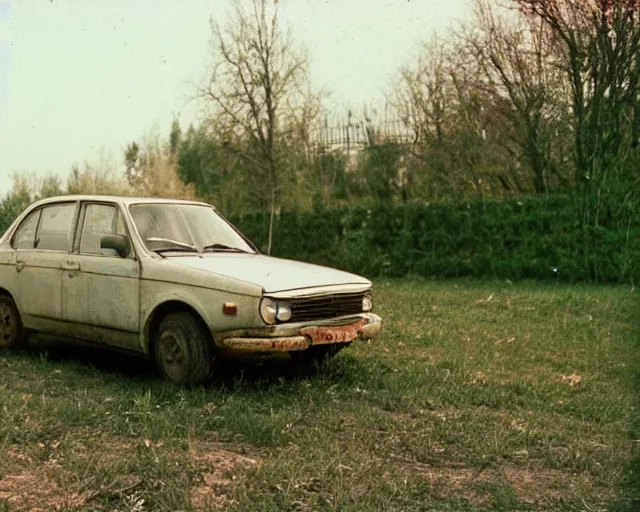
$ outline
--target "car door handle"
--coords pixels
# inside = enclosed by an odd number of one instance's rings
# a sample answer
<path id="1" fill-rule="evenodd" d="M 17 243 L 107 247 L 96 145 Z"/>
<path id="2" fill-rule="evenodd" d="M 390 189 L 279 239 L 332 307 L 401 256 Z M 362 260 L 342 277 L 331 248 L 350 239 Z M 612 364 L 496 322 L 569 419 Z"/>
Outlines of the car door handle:
<path id="1" fill-rule="evenodd" d="M 24 268 L 26 264 L 27 263 L 23 260 L 16 260 L 15 268 L 17 272 L 21 272 Z"/>
<path id="2" fill-rule="evenodd" d="M 80 270 L 80 263 L 76 261 L 68 260 L 62 266 L 63 270 L 69 271 L 68 272 L 69 277 L 74 277 Z"/>

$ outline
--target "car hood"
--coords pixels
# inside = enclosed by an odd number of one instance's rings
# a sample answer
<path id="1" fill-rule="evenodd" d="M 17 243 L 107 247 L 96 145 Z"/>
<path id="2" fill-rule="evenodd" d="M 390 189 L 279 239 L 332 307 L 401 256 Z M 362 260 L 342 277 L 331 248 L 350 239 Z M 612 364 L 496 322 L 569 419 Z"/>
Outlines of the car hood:
<path id="1" fill-rule="evenodd" d="M 298 290 L 306 288 L 352 284 L 371 285 L 370 281 L 360 276 L 346 272 L 318 265 L 260 255 L 246 254 L 234 254 L 214 253 L 197 256 L 183 256 L 171 258 L 171 262 L 191 268 L 229 277 L 254 284 L 262 287 L 266 293 L 293 290 Z"/>

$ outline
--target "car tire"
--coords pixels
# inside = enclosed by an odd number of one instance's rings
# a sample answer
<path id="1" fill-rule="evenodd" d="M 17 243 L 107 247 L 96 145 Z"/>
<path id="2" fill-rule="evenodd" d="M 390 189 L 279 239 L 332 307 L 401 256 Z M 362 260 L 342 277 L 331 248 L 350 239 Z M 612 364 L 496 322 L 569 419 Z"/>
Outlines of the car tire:
<path id="1" fill-rule="evenodd" d="M 344 348 L 351 343 L 334 343 L 330 344 L 313 346 L 307 349 L 300 351 L 291 351 L 289 353 L 294 362 L 304 366 L 321 365 L 339 353 Z"/>
<path id="2" fill-rule="evenodd" d="M 213 346 L 211 338 L 197 319 L 187 311 L 168 314 L 161 322 L 154 341 L 154 354 L 157 367 L 164 378 L 179 384 L 189 386 L 196 386 L 204 384 L 211 378 L 213 371 Z"/>
<path id="3" fill-rule="evenodd" d="M 4 295 L 0 295 L 0 349 L 6 349 L 17 348 L 24 345 L 26 341 L 26 337 L 19 312 L 15 303 L 11 297 Z"/>

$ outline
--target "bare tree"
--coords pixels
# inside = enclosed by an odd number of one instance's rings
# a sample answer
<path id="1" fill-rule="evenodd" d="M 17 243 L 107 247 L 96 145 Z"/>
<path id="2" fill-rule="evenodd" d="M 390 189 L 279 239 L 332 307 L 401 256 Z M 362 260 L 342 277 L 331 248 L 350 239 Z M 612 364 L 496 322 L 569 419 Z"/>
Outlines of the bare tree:
<path id="1" fill-rule="evenodd" d="M 562 58 L 563 68 L 571 85 L 575 140 L 576 180 L 581 186 L 589 188 L 606 176 L 609 172 L 617 170 L 627 156 L 627 150 L 635 148 L 640 138 L 640 100 L 638 87 L 640 83 L 640 1 L 633 0 L 513 0 L 528 17 L 540 20 L 552 31 L 556 48 Z"/>
<path id="2" fill-rule="evenodd" d="M 601 237 L 603 218 L 625 223 L 628 231 L 637 224 L 640 175 L 640 0 L 512 0 L 528 18 L 539 20 L 550 28 L 554 36 L 554 43 L 571 88 L 574 143 L 575 177 L 579 192 L 578 202 L 584 234 L 585 258 L 595 247 L 605 243 Z M 593 266 L 593 277 L 598 280 L 600 269 Z"/>
<path id="3" fill-rule="evenodd" d="M 274 216 L 283 193 L 285 163 L 282 153 L 282 142 L 292 132 L 300 129 L 300 122 L 305 123 L 313 109 L 309 105 L 318 99 L 309 93 L 308 62 L 305 53 L 295 45 L 290 29 L 282 30 L 279 22 L 277 1 L 273 5 L 267 0 L 235 0 L 227 23 L 223 26 L 212 20 L 214 62 L 205 85 L 199 88 L 199 94 L 212 108 L 212 115 L 218 123 L 232 128 L 233 132 L 248 143 L 233 146 L 251 166 L 257 177 L 262 180 L 268 199 L 270 216 L 267 253 L 271 253 Z"/>
<path id="4" fill-rule="evenodd" d="M 442 41 L 434 40 L 425 44 L 415 66 L 401 68 L 398 81 L 392 91 L 391 100 L 405 125 L 414 132 L 413 157 L 425 171 L 422 181 L 448 189 L 449 193 L 466 195 L 465 191 L 471 190 L 476 197 L 483 198 L 487 194 L 509 194 L 514 189 L 520 191 L 519 180 L 509 178 L 514 166 L 504 165 L 510 157 L 503 141 L 506 137 L 504 123 L 496 122 L 498 106 L 493 96 L 482 67 L 474 56 L 458 40 Z"/>
<path id="5" fill-rule="evenodd" d="M 528 19 L 515 12 L 494 7 L 488 0 L 474 0 L 475 24 L 462 35 L 467 49 L 483 69 L 487 82 L 487 86 L 491 88 L 497 102 L 502 102 L 507 108 L 501 109 L 505 121 L 512 124 L 515 142 L 530 165 L 534 191 L 538 193 L 548 192 L 551 188 L 550 179 L 554 179 L 556 185 L 566 189 L 568 181 L 559 162 L 554 159 L 554 145 L 562 145 L 562 126 L 567 120 L 567 107 L 570 102 L 570 96 L 565 77 L 557 65 L 557 56 L 553 48 L 553 35 L 549 27 L 537 20 Z"/>
<path id="6" fill-rule="evenodd" d="M 423 44 L 419 54 L 410 65 L 404 65 L 399 70 L 398 76 L 389 96 L 389 100 L 397 112 L 402 122 L 413 134 L 413 142 L 411 152 L 412 160 L 421 170 L 419 179 L 431 190 L 435 183 L 451 192 L 457 192 L 461 187 L 465 187 L 469 184 L 463 176 L 469 168 L 464 163 L 457 161 L 456 151 L 453 147 L 461 126 L 454 121 L 460 111 L 460 89 L 456 87 L 456 64 L 452 60 L 451 43 L 437 39 L 432 39 Z"/>
<path id="7" fill-rule="evenodd" d="M 443 138 L 448 95 L 449 94 L 447 77 L 448 73 L 448 66 L 445 45 L 436 39 L 424 45 L 423 50 L 417 59 L 415 67 L 402 66 L 399 71 L 399 79 L 390 99 L 405 125 L 413 130 L 416 142 L 428 134 L 434 137 L 437 141 L 442 142 Z"/>

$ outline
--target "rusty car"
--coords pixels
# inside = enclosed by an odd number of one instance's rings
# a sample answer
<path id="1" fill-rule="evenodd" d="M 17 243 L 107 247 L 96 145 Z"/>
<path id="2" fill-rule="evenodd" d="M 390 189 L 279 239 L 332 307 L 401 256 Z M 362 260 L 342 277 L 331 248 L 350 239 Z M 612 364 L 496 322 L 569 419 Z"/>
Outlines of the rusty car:
<path id="1" fill-rule="evenodd" d="M 361 276 L 328 267 L 264 255 L 210 203 L 170 199 L 83 195 L 70 195 L 40 199 L 27 207 L 0 238 L 0 348 L 17 347 L 26 342 L 30 334 L 41 333 L 93 343 L 136 353 L 150 359 L 166 379 L 186 385 L 201 384 L 212 377 L 218 357 L 228 352 L 261 353 L 284 352 L 302 364 L 325 361 L 356 340 L 369 340 L 380 332 L 383 320 L 373 312 L 372 283 Z"/>

